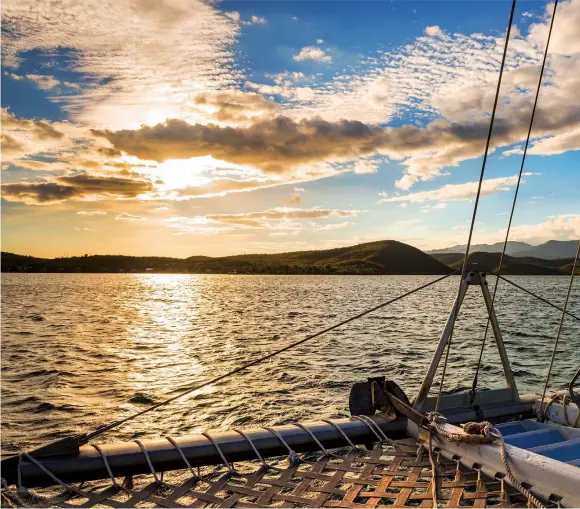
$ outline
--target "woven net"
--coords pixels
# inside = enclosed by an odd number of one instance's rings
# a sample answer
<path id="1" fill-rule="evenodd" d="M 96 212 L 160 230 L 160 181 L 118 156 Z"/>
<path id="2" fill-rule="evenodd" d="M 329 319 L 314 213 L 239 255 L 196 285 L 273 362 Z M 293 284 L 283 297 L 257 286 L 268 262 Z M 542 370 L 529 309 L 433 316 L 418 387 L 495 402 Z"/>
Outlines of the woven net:
<path id="1" fill-rule="evenodd" d="M 268 466 L 253 461 L 234 464 L 233 472 L 223 466 L 205 467 L 197 471 L 182 470 L 146 475 L 125 478 L 120 489 L 108 479 L 74 486 L 74 492 L 58 487 L 30 490 L 2 489 L 3 506 L 57 507 L 340 507 L 433 507 L 431 484 L 432 473 L 428 455 L 418 448 L 414 440 L 397 441 L 397 448 L 383 444 L 376 444 L 372 451 L 356 448 L 333 450 L 330 454 L 312 453 L 293 458 L 280 457 L 268 460 Z M 526 507 L 526 501 L 500 480 L 486 478 L 477 471 L 464 469 L 459 463 L 448 461 L 437 455 L 437 501 L 439 507 Z"/>

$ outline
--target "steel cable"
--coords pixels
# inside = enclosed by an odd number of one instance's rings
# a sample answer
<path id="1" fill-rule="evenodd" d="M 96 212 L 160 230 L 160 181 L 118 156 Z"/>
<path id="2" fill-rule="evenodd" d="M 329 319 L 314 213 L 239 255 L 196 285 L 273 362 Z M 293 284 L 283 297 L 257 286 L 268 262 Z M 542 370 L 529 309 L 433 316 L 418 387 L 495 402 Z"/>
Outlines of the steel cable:
<path id="1" fill-rule="evenodd" d="M 540 406 L 539 413 L 542 418 L 544 400 L 550 379 L 553 366 L 562 329 L 566 314 L 566 312 L 574 280 L 578 258 L 580 257 L 580 241 L 579 241 L 577 250 L 573 265 L 570 279 L 561 317 L 558 327 L 555 340 L 551 358 L 543 390 L 542 397 L 540 401 Z"/>
<path id="2" fill-rule="evenodd" d="M 501 273 L 511 227 L 515 209 L 527 153 L 535 116 L 536 110 L 547 58 L 554 20 L 558 3 L 558 0 L 555 1 L 549 30 L 536 92 L 526 139 L 512 205 L 502 251 L 499 264 L 497 277 Z M 484 335 L 478 360 L 470 394 L 471 394 L 471 404 L 474 401 L 476 388 L 478 383 L 478 376 L 483 356 L 491 318 L 488 314 Z M 493 308 L 499 284 L 499 279 L 497 279 L 492 298 L 491 307 Z"/>
<path id="3" fill-rule="evenodd" d="M 462 266 L 460 282 L 453 314 L 450 333 L 447 342 L 447 347 L 435 409 L 436 413 L 438 411 L 448 363 L 453 334 L 457 317 L 460 300 L 459 297 L 466 270 L 473 233 L 486 166 L 492 134 L 499 96 L 510 36 L 515 9 L 517 0 L 512 0 L 511 12 L 510 13 L 500 69 L 489 127 L 478 185 L 473 211 L 464 260 Z"/>

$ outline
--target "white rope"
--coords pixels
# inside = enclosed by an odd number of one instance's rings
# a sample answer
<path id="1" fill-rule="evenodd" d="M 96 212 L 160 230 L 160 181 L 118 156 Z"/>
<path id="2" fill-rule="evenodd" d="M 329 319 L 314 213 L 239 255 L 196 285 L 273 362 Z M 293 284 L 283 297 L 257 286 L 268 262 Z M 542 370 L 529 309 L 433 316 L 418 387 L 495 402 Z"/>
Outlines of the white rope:
<path id="1" fill-rule="evenodd" d="M 130 494 L 130 491 L 124 487 L 119 484 L 113 474 L 109 464 L 105 453 L 98 444 L 92 444 L 92 445 L 102 458 L 108 473 L 113 485 L 117 490 L 124 491 Z"/>
<path id="2" fill-rule="evenodd" d="M 236 471 L 232 464 L 229 463 L 218 444 L 217 443 L 209 433 L 203 432 L 202 435 L 206 437 L 215 447 L 223 461 L 223 462 L 230 472 L 231 473 L 235 475 Z"/>
<path id="3" fill-rule="evenodd" d="M 153 475 L 156 483 L 160 485 L 160 484 L 164 483 L 159 478 L 156 472 L 149 456 L 148 452 L 143 444 L 140 440 L 135 440 L 135 441 L 141 449 L 145 456 L 146 460 Z"/>
<path id="4" fill-rule="evenodd" d="M 301 461 L 301 459 L 297 453 L 291 448 L 283 438 L 275 429 L 269 427 L 265 427 L 263 428 L 275 435 L 283 444 L 287 449 L 289 452 L 288 459 L 290 463 L 291 464 L 293 464 L 297 461 Z"/>
<path id="5" fill-rule="evenodd" d="M 243 431 L 236 429 L 232 430 L 236 432 L 246 439 L 254 451 L 264 467 L 268 469 L 272 468 L 265 460 L 260 453 L 249 436 L 246 435 Z"/>
<path id="6" fill-rule="evenodd" d="M 352 449 L 357 449 L 356 446 L 339 426 L 339 425 L 329 420 L 323 420 L 321 421 L 331 425 L 338 430 L 345 439 Z"/>
<path id="7" fill-rule="evenodd" d="M 375 422 L 367 416 L 363 415 L 353 416 L 351 417 L 364 423 L 368 426 L 382 444 L 383 442 L 387 443 L 396 449 L 400 451 L 399 445 L 396 442 L 389 438 Z"/>
<path id="8" fill-rule="evenodd" d="M 184 453 L 182 449 L 172 437 L 168 436 L 164 437 L 171 443 L 178 452 L 185 463 L 187 467 L 190 471 L 192 475 L 193 479 L 200 480 L 200 476 L 196 473 L 194 469 L 191 465 Z"/>
<path id="9" fill-rule="evenodd" d="M 299 423 L 294 424 L 294 425 L 306 431 L 317 444 L 325 456 L 329 456 L 332 455 L 322 444 L 315 436 L 313 432 L 309 430 L 306 426 Z"/>

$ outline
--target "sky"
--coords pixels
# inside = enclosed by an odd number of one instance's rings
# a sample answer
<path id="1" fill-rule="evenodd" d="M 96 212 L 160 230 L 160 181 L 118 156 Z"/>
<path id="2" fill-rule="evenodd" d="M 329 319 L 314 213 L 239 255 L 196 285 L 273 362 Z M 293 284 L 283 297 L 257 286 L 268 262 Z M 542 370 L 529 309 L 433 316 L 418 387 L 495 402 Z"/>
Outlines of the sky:
<path id="1" fill-rule="evenodd" d="M 398 240 L 425 250 L 463 244 L 467 239 L 511 7 L 511 1 L 339 1 L 63 0 L 3 0 L 2 9 L 2 251 L 48 257 L 96 254 L 209 256 L 331 248 L 384 239 Z M 568 240 L 580 238 L 580 0 L 559 2 L 510 239 L 537 244 L 553 239 Z M 473 241 L 490 243 L 504 240 L 553 8 L 552 3 L 520 0 L 516 8 Z"/>

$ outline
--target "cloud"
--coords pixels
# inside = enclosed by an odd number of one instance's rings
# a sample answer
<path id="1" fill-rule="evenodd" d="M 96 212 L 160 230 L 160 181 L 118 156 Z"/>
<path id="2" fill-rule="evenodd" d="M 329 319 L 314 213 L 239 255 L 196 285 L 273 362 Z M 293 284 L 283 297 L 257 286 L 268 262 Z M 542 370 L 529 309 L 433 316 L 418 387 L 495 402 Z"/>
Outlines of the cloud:
<path id="1" fill-rule="evenodd" d="M 215 233 L 239 229 L 261 229 L 296 232 L 306 230 L 327 230 L 343 228 L 352 224 L 347 222 L 335 224 L 320 225 L 312 220 L 325 220 L 333 218 L 355 217 L 364 211 L 356 210 L 328 209 L 303 209 L 282 207 L 264 211 L 235 214 L 209 214 L 204 216 L 184 217 L 174 217 L 166 220 L 170 228 L 174 228 L 183 233 Z"/>
<path id="2" fill-rule="evenodd" d="M 21 202 L 28 204 L 47 204 L 60 202 L 68 200 L 80 200 L 85 199 L 90 200 L 115 198 L 128 199 L 135 198 L 145 193 L 152 192 L 154 188 L 152 182 L 146 180 L 115 177 L 103 177 L 80 173 L 82 174 L 54 177 L 52 181 L 40 182 L 26 182 L 2 184 L 2 197 L 8 201 Z"/>
<path id="3" fill-rule="evenodd" d="M 261 119 L 246 127 L 222 127 L 212 124 L 206 125 L 192 124 L 176 119 L 151 127 L 145 126 L 138 130 L 106 131 L 93 131 L 94 135 L 104 137 L 117 149 L 143 159 L 161 161 L 210 155 L 216 159 L 236 164 L 255 166 L 267 173 L 289 173 L 293 167 L 307 163 L 323 161 L 330 157 L 347 159 L 376 151 L 384 142 L 385 133 L 382 129 L 368 126 L 359 122 L 345 121 L 330 123 L 318 118 L 308 119 L 297 122 L 287 117 L 276 117 L 271 119 Z"/>
<path id="4" fill-rule="evenodd" d="M 255 117 L 271 114 L 275 111 L 275 103 L 266 99 L 261 95 L 250 93 L 243 93 L 233 91 L 229 92 L 209 93 L 200 93 L 195 96 L 193 100 L 194 104 L 216 120 L 227 122 L 232 122 L 248 121 Z"/>
<path id="5" fill-rule="evenodd" d="M 58 86 L 62 83 L 52 76 L 48 75 L 26 74 L 26 78 L 32 81 L 42 90 L 49 90 Z"/>
<path id="6" fill-rule="evenodd" d="M 40 140 L 53 139 L 60 139 L 64 137 L 64 133 L 56 129 L 50 122 L 41 120 L 28 120 L 17 117 L 6 108 L 2 108 L 1 115 L 2 125 L 3 129 L 11 130 L 26 131 L 32 134 Z"/>
<path id="7" fill-rule="evenodd" d="M 431 201 L 438 201 L 440 202 L 470 200 L 476 197 L 478 185 L 477 181 L 460 184 L 449 184 L 435 190 L 418 192 L 400 196 L 388 196 L 382 193 L 378 194 L 383 197 L 379 202 L 386 203 L 398 202 L 413 203 L 421 203 Z M 489 195 L 504 191 L 510 191 L 517 183 L 517 175 L 512 176 L 496 178 L 484 180 L 481 190 L 481 195 Z M 531 173 L 522 174 L 526 176 L 535 175 Z M 442 205 L 436 208 L 441 208 L 445 205 Z M 522 178 L 522 183 L 526 182 Z"/>
<path id="8" fill-rule="evenodd" d="M 434 25 L 432 26 L 427 26 L 424 31 L 427 36 L 432 37 L 443 37 L 443 33 L 441 29 L 438 25 Z"/>
<path id="9" fill-rule="evenodd" d="M 560 214 L 540 223 L 522 224 L 512 226 L 510 230 L 510 240 L 514 240 L 531 243 L 535 245 L 543 243 L 550 240 L 573 240 L 577 241 L 580 237 L 580 214 Z M 494 242 L 505 238 L 505 230 L 502 230 L 489 237 L 486 241 Z"/>
<path id="10" fill-rule="evenodd" d="M 324 63 L 328 63 L 332 62 L 332 56 L 325 53 L 325 51 L 317 47 L 313 46 L 308 46 L 302 48 L 299 53 L 293 56 L 293 59 L 298 62 L 309 60 Z"/>
<path id="11" fill-rule="evenodd" d="M 239 31 L 239 25 L 210 3 L 199 0 L 184 2 L 176 0 L 120 0 L 113 2 L 80 3 L 76 0 L 58 0 L 48 3 L 31 0 L 6 0 L 2 6 L 3 36 L 3 66 L 16 68 L 31 51 L 46 54 L 66 50 L 74 54 L 66 70 L 85 74 L 88 86 L 73 96 L 53 98 L 74 119 L 93 126 L 137 126 L 144 122 L 159 121 L 183 111 L 192 92 L 217 90 L 237 77 L 231 52 Z M 261 23 L 257 16 L 254 22 Z"/>
<path id="12" fill-rule="evenodd" d="M 121 213 L 115 217 L 115 220 L 121 220 L 134 222 L 132 221 L 140 221 L 147 220 L 147 218 L 127 213 Z"/>
<path id="13" fill-rule="evenodd" d="M 288 205 L 299 205 L 301 202 L 301 198 L 300 194 L 295 194 L 293 195 L 292 195 L 288 201 L 287 200 Z"/>
<path id="14" fill-rule="evenodd" d="M 107 215 L 107 212 L 105 211 L 96 210 L 94 211 L 79 211 L 78 210 L 77 215 L 88 216 L 96 216 Z"/>
<path id="15" fill-rule="evenodd" d="M 252 15 L 251 20 L 249 23 L 250 24 L 265 24 L 267 23 L 266 19 L 262 16 L 258 16 Z"/>
<path id="16" fill-rule="evenodd" d="M 381 161 L 377 160 L 367 159 L 361 159 L 355 163 L 354 172 L 358 174 L 368 174 L 377 173 L 380 165 Z"/>

